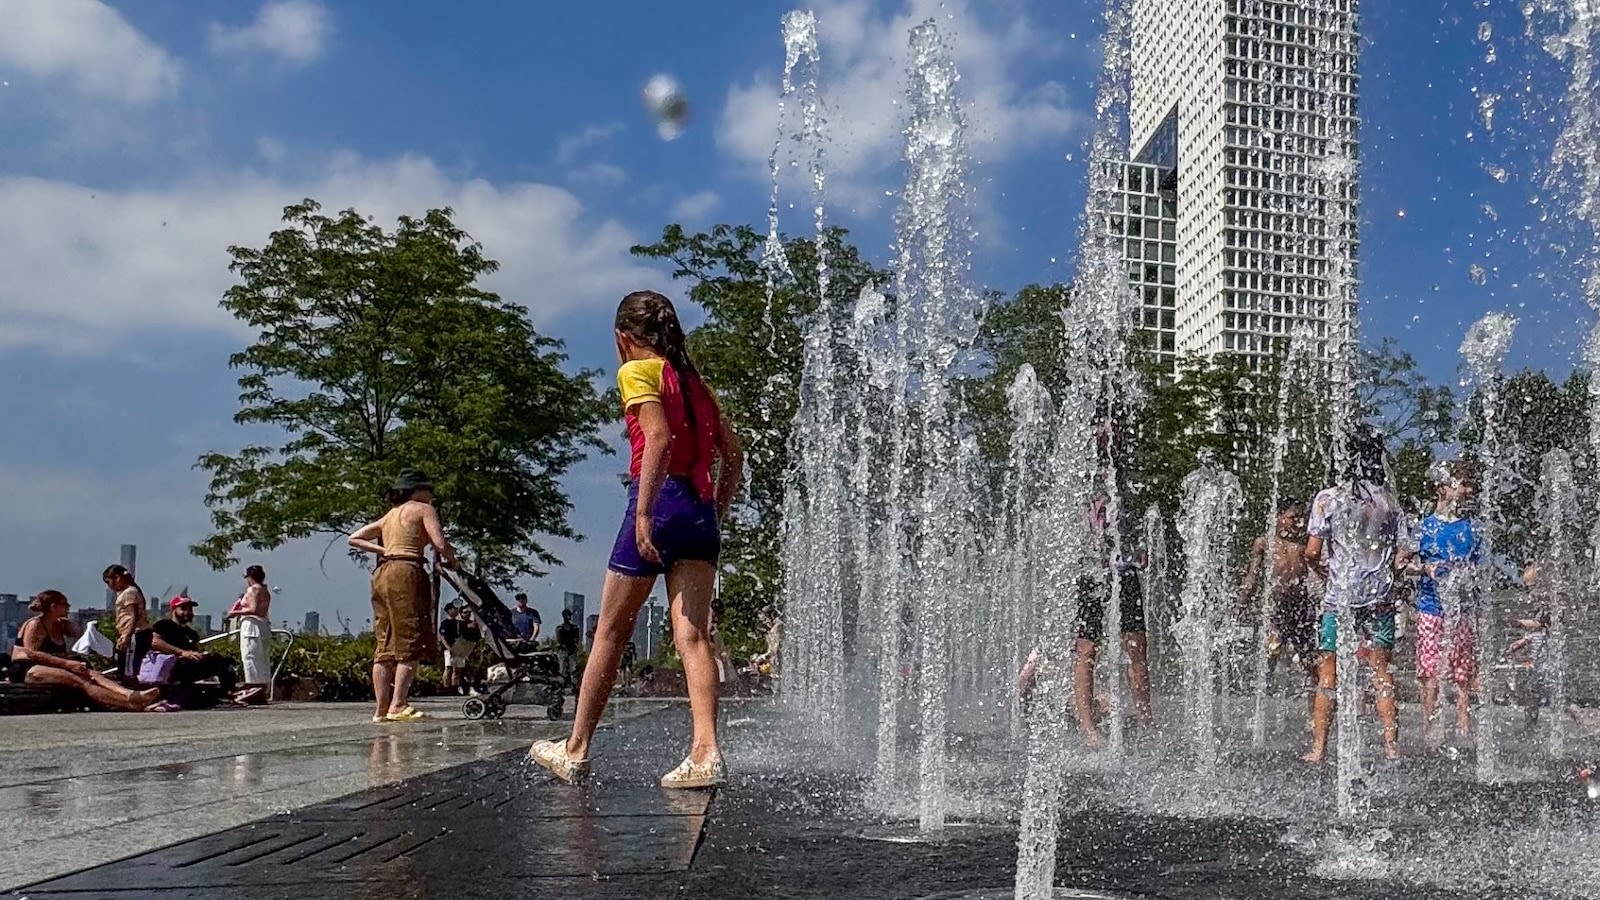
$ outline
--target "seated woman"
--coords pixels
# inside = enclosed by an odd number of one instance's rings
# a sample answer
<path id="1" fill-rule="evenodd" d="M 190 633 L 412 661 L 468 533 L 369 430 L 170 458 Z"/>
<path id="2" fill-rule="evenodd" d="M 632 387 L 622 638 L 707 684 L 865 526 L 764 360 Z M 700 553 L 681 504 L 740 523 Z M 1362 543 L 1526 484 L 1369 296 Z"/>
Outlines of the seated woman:
<path id="1" fill-rule="evenodd" d="M 69 657 L 67 640 L 73 636 L 73 627 L 67 618 L 70 603 L 65 595 L 55 590 L 45 590 L 32 599 L 29 607 L 36 615 L 23 624 L 11 653 L 10 680 L 14 683 L 75 688 L 97 703 L 114 708 L 132 711 L 164 711 L 164 705 L 159 703 L 159 690 L 134 691 L 120 685 L 78 660 Z"/>

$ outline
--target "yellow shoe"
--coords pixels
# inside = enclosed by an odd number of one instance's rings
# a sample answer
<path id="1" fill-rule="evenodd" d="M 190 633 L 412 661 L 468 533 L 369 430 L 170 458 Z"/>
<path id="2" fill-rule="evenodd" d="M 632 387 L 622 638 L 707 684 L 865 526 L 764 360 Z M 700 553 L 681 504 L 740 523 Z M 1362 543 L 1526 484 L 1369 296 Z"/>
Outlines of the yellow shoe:
<path id="1" fill-rule="evenodd" d="M 391 712 L 385 717 L 387 721 L 414 721 L 428 718 L 425 714 L 411 706 L 408 705 L 398 712 Z"/>

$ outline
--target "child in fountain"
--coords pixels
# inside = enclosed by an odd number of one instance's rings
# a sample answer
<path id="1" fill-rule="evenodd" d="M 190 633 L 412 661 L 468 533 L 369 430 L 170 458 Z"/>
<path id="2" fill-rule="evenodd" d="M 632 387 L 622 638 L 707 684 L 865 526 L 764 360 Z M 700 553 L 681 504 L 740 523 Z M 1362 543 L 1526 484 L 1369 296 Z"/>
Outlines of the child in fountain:
<path id="1" fill-rule="evenodd" d="M 1133 549 L 1134 536 L 1139 532 L 1129 522 L 1120 522 L 1120 541 L 1115 541 L 1110 526 L 1110 497 L 1103 489 L 1094 497 L 1089 514 L 1092 538 L 1100 557 L 1095 572 L 1079 578 L 1079 619 L 1073 675 L 1074 711 L 1086 743 L 1093 748 L 1101 745 L 1097 715 L 1103 704 L 1097 703 L 1094 691 L 1094 669 L 1099 647 L 1105 636 L 1107 602 L 1112 599 L 1114 582 L 1122 643 L 1127 656 L 1128 680 L 1136 715 L 1144 726 L 1153 726 L 1146 647 L 1146 623 L 1141 580 L 1139 576 L 1139 555 Z M 1095 439 L 1102 466 L 1109 466 L 1116 437 L 1112 428 L 1102 428 Z M 1120 556 L 1115 551 L 1114 543 L 1120 543 Z"/>
<path id="2" fill-rule="evenodd" d="M 1396 697 L 1389 662 L 1396 641 L 1395 610 L 1391 595 L 1394 586 L 1396 557 L 1402 529 L 1402 508 L 1387 483 L 1383 437 L 1370 426 L 1360 423 L 1346 435 L 1348 463 L 1342 482 L 1320 492 L 1312 503 L 1305 554 L 1307 565 L 1328 583 L 1320 632 L 1317 689 L 1313 706 L 1313 744 L 1303 760 L 1317 764 L 1324 760 L 1337 683 L 1338 611 L 1342 604 L 1352 609 L 1358 636 L 1370 641 L 1374 683 L 1386 757 L 1392 760 L 1399 757 Z"/>
<path id="3" fill-rule="evenodd" d="M 717 742 L 718 665 L 714 651 L 711 603 L 723 521 L 735 496 L 742 473 L 742 452 L 712 393 L 690 361 L 681 324 L 670 300 L 653 290 L 627 294 L 616 312 L 614 334 L 619 361 L 618 381 L 632 454 L 628 502 L 610 559 L 603 590 L 600 617 L 580 689 L 571 734 L 565 741 L 540 740 L 531 745 L 529 757 L 561 780 L 574 783 L 587 775 L 589 744 L 613 688 L 624 649 L 632 637 L 635 622 L 658 577 L 665 576 L 669 598 L 672 636 L 683 662 L 694 731 L 688 756 L 660 781 L 665 788 L 706 788 L 724 781 L 724 765 Z"/>
<path id="4" fill-rule="evenodd" d="M 1471 686 L 1476 675 L 1476 640 L 1471 593 L 1471 569 L 1479 563 L 1481 540 L 1469 512 L 1475 489 L 1466 464 L 1458 460 L 1437 465 L 1429 474 L 1435 486 L 1436 508 L 1418 525 L 1417 542 L 1408 557 L 1419 574 L 1416 594 L 1417 622 L 1417 649 L 1416 670 L 1421 692 L 1421 706 L 1425 740 L 1437 743 L 1439 736 L 1435 719 L 1440 692 L 1439 673 L 1443 661 L 1456 691 L 1456 733 L 1463 737 L 1471 730 Z M 1446 642 L 1449 648 L 1447 660 L 1442 659 Z"/>
<path id="5" fill-rule="evenodd" d="M 1314 676 L 1317 646 L 1315 610 L 1306 584 L 1307 568 L 1304 555 L 1305 534 L 1304 507 L 1295 500 L 1283 500 L 1279 505 L 1275 523 L 1276 539 L 1266 614 L 1262 617 L 1269 630 L 1269 665 L 1275 667 L 1286 644 L 1309 674 Z M 1239 603 L 1241 611 L 1248 610 L 1257 599 L 1269 541 L 1268 536 L 1261 536 L 1253 542 Z"/>

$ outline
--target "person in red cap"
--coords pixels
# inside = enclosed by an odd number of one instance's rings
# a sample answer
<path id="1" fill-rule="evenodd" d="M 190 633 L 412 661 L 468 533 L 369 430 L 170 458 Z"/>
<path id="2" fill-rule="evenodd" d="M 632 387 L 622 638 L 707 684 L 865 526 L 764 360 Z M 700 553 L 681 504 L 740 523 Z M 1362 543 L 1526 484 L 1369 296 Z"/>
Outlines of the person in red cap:
<path id="1" fill-rule="evenodd" d="M 171 683 L 186 684 L 214 677 L 218 681 L 224 696 L 232 696 L 237 683 L 237 674 L 231 660 L 223 656 L 200 651 L 200 635 L 192 626 L 196 601 L 186 596 L 177 596 L 168 601 L 168 616 L 152 624 L 152 651 L 176 656 L 169 679 Z"/>

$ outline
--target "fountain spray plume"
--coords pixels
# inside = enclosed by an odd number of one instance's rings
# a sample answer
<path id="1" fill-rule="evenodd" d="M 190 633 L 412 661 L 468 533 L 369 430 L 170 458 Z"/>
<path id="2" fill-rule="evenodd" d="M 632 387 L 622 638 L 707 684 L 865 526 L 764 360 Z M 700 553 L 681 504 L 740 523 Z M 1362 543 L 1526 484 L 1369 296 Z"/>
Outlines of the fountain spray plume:
<path id="1" fill-rule="evenodd" d="M 956 565 L 961 541 L 961 516 L 953 509 L 960 491 L 946 464 L 956 456 L 958 420 L 952 388 L 957 366 L 977 333 L 982 314 L 981 296 L 969 283 L 971 225 L 964 115 L 957 91 L 959 76 L 949 46 L 931 19 L 911 29 L 908 68 L 909 117 L 904 130 L 908 178 L 897 217 L 896 311 L 905 324 L 901 329 L 915 378 L 911 386 L 915 427 L 920 436 L 913 493 L 916 534 L 908 543 L 915 561 L 911 605 L 916 615 L 919 728 L 918 800 L 920 825 L 924 832 L 941 830 L 946 812 L 947 732 L 950 624 L 947 605 L 962 589 Z"/>
<path id="2" fill-rule="evenodd" d="M 1130 13 L 1126 0 L 1107 0 L 1101 44 L 1103 62 L 1096 98 L 1096 129 L 1091 142 L 1088 189 L 1074 295 L 1062 314 L 1065 330 L 1063 353 L 1068 382 L 1054 434 L 1050 473 L 1035 525 L 1046 559 L 1035 639 L 1042 666 L 1065 667 L 1077 639 L 1079 586 L 1098 577 L 1109 582 L 1106 667 L 1112 674 L 1112 750 L 1120 752 L 1122 708 L 1120 689 L 1120 579 L 1111 573 L 1123 554 L 1122 501 L 1117 470 L 1116 418 L 1128 410 L 1133 394 L 1124 345 L 1136 303 L 1121 256 L 1121 242 L 1111 231 L 1111 217 L 1118 206 L 1119 166 L 1128 98 Z M 1041 900 L 1052 896 L 1061 803 L 1061 775 L 1070 732 L 1066 699 L 1055 695 L 1063 689 L 1056 679 L 1039 679 L 1045 693 L 1033 702 L 1019 832 L 1015 895 L 1018 900 Z M 1106 491 L 1106 535 L 1110 548 L 1091 532 L 1088 512 L 1096 489 Z M 1103 458 L 1097 435 L 1106 435 Z"/>
<path id="3" fill-rule="evenodd" d="M 1459 350 L 1468 375 L 1462 387 L 1469 387 L 1482 419 L 1482 429 L 1476 449 L 1480 471 L 1478 513 L 1480 552 L 1483 559 L 1494 559 L 1494 547 L 1503 534 L 1502 508 L 1514 476 L 1508 469 L 1509 443 L 1501 415 L 1503 367 L 1518 320 L 1508 314 L 1496 312 L 1486 315 L 1470 328 Z M 1493 566 L 1474 566 L 1467 590 L 1480 601 L 1476 605 L 1479 673 L 1489 673 L 1498 653 L 1498 628 L 1492 605 L 1486 598 Z M 1477 703 L 1476 773 L 1480 782 L 1492 782 L 1498 775 L 1498 744 L 1493 722 L 1492 692 L 1480 690 Z"/>
<path id="4" fill-rule="evenodd" d="M 1275 600 L 1276 572 L 1280 538 L 1277 520 L 1282 498 L 1282 481 L 1290 440 L 1289 418 L 1292 389 L 1306 362 L 1312 334 L 1308 325 L 1296 329 L 1285 349 L 1279 371 L 1279 382 L 1275 413 L 1276 425 L 1273 437 L 1269 495 L 1266 511 L 1264 552 L 1259 563 L 1259 582 L 1256 600 L 1260 614 L 1260 646 L 1256 657 L 1254 709 L 1251 722 L 1252 744 L 1257 750 L 1266 747 L 1270 642 Z"/>
<path id="5" fill-rule="evenodd" d="M 1544 622 L 1543 646 L 1533 654 L 1535 663 L 1534 684 L 1543 684 L 1548 693 L 1548 753 L 1559 759 L 1566 746 L 1570 664 L 1568 633 L 1575 609 L 1574 602 L 1584 589 L 1582 514 L 1572 461 L 1566 450 L 1551 450 L 1541 459 L 1541 475 L 1537 501 L 1544 550 L 1533 587 L 1536 609 L 1535 616 Z"/>
<path id="6" fill-rule="evenodd" d="M 1184 693 L 1196 774 L 1206 779 L 1216 778 L 1219 750 L 1218 721 L 1219 657 L 1216 637 L 1224 627 L 1233 602 L 1231 554 L 1235 527 L 1244 499 L 1237 479 L 1232 473 L 1213 467 L 1203 467 L 1185 476 L 1179 526 L 1185 561 L 1185 577 L 1180 599 L 1182 613 L 1176 629 L 1184 660 Z"/>
<path id="7" fill-rule="evenodd" d="M 1328 321 L 1328 374 L 1334 471 L 1342 474 L 1353 470 L 1348 438 L 1360 429 L 1355 379 L 1357 286 L 1354 268 L 1358 174 L 1356 135 L 1357 120 L 1353 103 L 1345 105 L 1336 100 L 1335 80 L 1355 71 L 1358 48 L 1355 10 L 1341 0 L 1317 0 L 1312 19 L 1322 35 L 1314 81 L 1320 99 L 1319 114 L 1327 126 L 1320 159 L 1315 163 L 1313 183 L 1326 214 L 1326 239 L 1322 241 L 1323 313 Z M 1335 803 L 1338 815 L 1347 820 L 1356 816 L 1355 789 L 1361 773 L 1360 694 L 1353 598 L 1358 588 L 1353 566 L 1341 566 L 1329 587 L 1335 599 L 1337 703 L 1337 767 L 1335 781 Z M 1332 527 L 1349 542 L 1356 533 L 1358 483 L 1336 485 L 1339 498 Z"/>
<path id="8" fill-rule="evenodd" d="M 1007 672 L 1020 671 L 1038 626 L 1037 611 L 1044 598 L 1039 590 L 1042 549 L 1038 517 L 1042 496 L 1036 487 L 1047 482 L 1052 399 L 1039 381 L 1033 366 L 1021 364 L 1008 391 L 1008 409 L 1012 430 L 1003 487 L 999 541 L 1005 551 L 1000 567 L 1002 581 L 997 594 L 1006 605 L 1002 613 L 1008 627 L 1004 637 L 1012 655 Z M 1014 739 L 1022 735 L 1021 696 L 1013 691 L 1007 706 L 1009 733 Z"/>
<path id="9" fill-rule="evenodd" d="M 820 63 L 814 15 L 799 11 L 786 14 L 781 22 L 785 50 L 778 138 L 769 161 L 772 186 L 768 218 L 769 230 L 761 261 L 767 274 L 766 315 L 769 328 L 769 351 L 776 334 L 771 319 L 776 280 L 794 275 L 782 242 L 778 219 L 779 157 L 784 138 L 783 111 L 791 101 L 797 103 L 801 121 L 794 138 L 804 155 L 810 179 L 816 261 L 817 306 L 804 331 L 805 353 L 787 477 L 781 557 L 787 644 L 783 656 L 790 664 L 783 681 L 785 698 L 812 722 L 831 731 L 843 720 L 845 587 L 841 562 L 850 538 L 844 500 L 849 473 L 843 461 L 843 401 L 836 350 L 843 311 L 831 293 L 825 208 L 825 138 L 818 80 Z"/>

